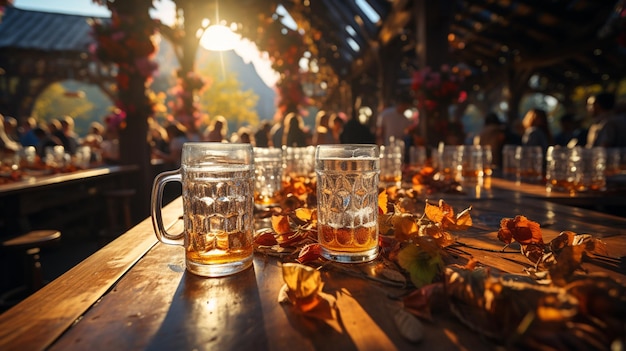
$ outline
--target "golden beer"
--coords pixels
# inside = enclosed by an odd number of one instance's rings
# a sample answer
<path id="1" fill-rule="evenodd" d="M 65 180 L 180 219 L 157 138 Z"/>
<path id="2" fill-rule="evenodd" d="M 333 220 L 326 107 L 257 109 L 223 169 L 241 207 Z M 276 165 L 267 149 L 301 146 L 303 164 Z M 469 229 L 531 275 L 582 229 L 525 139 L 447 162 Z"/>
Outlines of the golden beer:
<path id="1" fill-rule="evenodd" d="M 377 146 L 373 145 L 322 145 L 317 148 L 316 163 L 318 206 L 318 238 L 322 251 L 322 256 L 328 259 L 340 262 L 352 263 L 372 261 L 378 254 L 378 194 L 380 159 Z M 392 178 L 398 181 L 402 179 Z"/>
<path id="2" fill-rule="evenodd" d="M 337 228 L 326 225 L 318 225 L 318 239 L 320 243 L 330 250 L 352 252 L 361 252 L 367 250 L 375 249 L 378 243 L 377 236 L 377 227 Z"/>
<path id="3" fill-rule="evenodd" d="M 219 275 L 220 271 L 229 269 L 233 266 L 251 266 L 253 250 L 253 192 L 254 186 L 253 179 L 249 171 L 225 168 L 221 171 L 208 172 L 188 170 L 183 180 L 183 202 L 184 210 L 186 261 L 188 269 L 196 274 L 212 276 Z"/>

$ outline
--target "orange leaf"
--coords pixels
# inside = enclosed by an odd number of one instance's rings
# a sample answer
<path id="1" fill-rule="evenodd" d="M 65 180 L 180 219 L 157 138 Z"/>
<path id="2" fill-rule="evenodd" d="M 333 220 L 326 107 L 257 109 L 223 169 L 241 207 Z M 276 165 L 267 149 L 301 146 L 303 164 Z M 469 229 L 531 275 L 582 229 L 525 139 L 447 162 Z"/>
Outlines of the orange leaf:
<path id="1" fill-rule="evenodd" d="M 449 229 L 463 230 L 467 229 L 473 225 L 472 219 L 470 213 L 470 212 L 472 208 L 471 206 L 461 212 L 456 216 L 454 225 L 450 225 Z"/>
<path id="2" fill-rule="evenodd" d="M 315 209 L 307 208 L 299 208 L 295 210 L 296 217 L 301 220 L 307 222 L 314 220 L 318 219 L 317 218 L 316 210 Z"/>
<path id="3" fill-rule="evenodd" d="M 448 204 L 442 199 L 440 199 L 438 205 L 434 205 L 426 201 L 425 214 L 432 221 L 441 224 L 442 229 L 450 229 L 463 230 L 472 226 L 472 220 L 470 214 L 471 206 L 460 213 L 456 216 L 455 215 L 453 207 Z"/>
<path id="4" fill-rule="evenodd" d="M 302 264 L 309 262 L 314 261 L 321 257 L 321 251 L 322 253 L 321 247 L 319 243 L 314 243 L 303 246 L 298 255 L 297 261 Z"/>
<path id="5" fill-rule="evenodd" d="M 519 215 L 514 218 L 503 218 L 501 221 L 500 228 L 498 232 L 498 238 L 507 244 L 511 243 L 513 239 L 523 245 L 534 244 L 543 244 L 541 229 L 539 223 L 529 220 L 525 216 Z"/>
<path id="6" fill-rule="evenodd" d="M 443 224 L 444 218 L 450 220 L 454 215 L 453 209 L 450 205 L 446 204 L 444 200 L 440 199 L 438 205 L 434 205 L 427 201 L 425 208 L 425 214 L 431 221 Z"/>
<path id="7" fill-rule="evenodd" d="M 386 191 L 382 191 L 379 195 L 378 198 L 379 214 L 386 214 L 388 211 L 388 207 L 387 209 L 388 203 L 388 196 Z"/>
<path id="8" fill-rule="evenodd" d="M 278 234 L 282 234 L 291 231 L 290 224 L 288 216 L 281 215 L 275 216 L 277 215 L 273 215 L 271 218 L 272 227 L 275 231 Z"/>
<path id="9" fill-rule="evenodd" d="M 255 243 L 262 246 L 272 246 L 278 244 L 276 238 L 272 232 L 268 231 L 266 231 L 256 236 L 254 240 Z"/>

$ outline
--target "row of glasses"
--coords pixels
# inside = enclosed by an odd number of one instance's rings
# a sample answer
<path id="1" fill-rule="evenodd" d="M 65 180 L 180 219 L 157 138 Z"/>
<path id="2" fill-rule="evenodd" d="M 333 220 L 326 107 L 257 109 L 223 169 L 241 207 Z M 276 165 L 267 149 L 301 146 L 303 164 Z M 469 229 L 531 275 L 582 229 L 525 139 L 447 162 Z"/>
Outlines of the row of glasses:
<path id="1" fill-rule="evenodd" d="M 607 154 L 606 177 L 616 176 L 622 174 L 626 174 L 626 147 L 611 147 L 606 149 Z"/>
<path id="2" fill-rule="evenodd" d="M 310 177 L 314 172 L 314 164 L 315 146 L 295 147 L 289 146 L 282 146 L 283 153 L 284 171 L 285 177 L 293 178 L 304 177 Z"/>
<path id="3" fill-rule="evenodd" d="M 208 277 L 219 277 L 234 274 L 249 268 L 252 264 L 254 229 L 254 210 L 257 167 L 262 173 L 266 168 L 259 168 L 255 162 L 265 163 L 265 158 L 274 158 L 274 151 L 252 149 L 251 144 L 192 142 L 183 144 L 180 169 L 157 174 L 152 187 L 151 216 L 156 236 L 162 243 L 183 246 L 185 250 L 185 264 L 188 271 L 197 275 Z M 334 261 L 349 263 L 372 261 L 378 255 L 378 192 L 380 168 L 379 146 L 375 145 L 319 145 L 314 154 L 315 164 L 314 168 L 317 179 L 318 240 L 322 249 L 322 256 Z M 164 227 L 161 209 L 165 184 L 179 181 L 183 188 L 183 214 L 184 230 L 179 233 L 171 233 Z"/>
<path id="4" fill-rule="evenodd" d="M 606 178 L 607 150 L 602 147 L 585 148 L 581 147 L 577 147 L 569 148 L 561 146 L 550 146 L 547 151 L 546 156 L 546 189 L 551 192 L 554 191 L 574 193 L 578 192 L 595 191 L 602 191 L 606 190 Z"/>
<path id="5" fill-rule="evenodd" d="M 400 188 L 402 181 L 402 176 L 404 153 L 404 142 L 401 140 L 391 140 L 389 145 L 380 146 L 380 185 L 385 188 L 393 186 Z"/>
<path id="6" fill-rule="evenodd" d="M 537 184 L 543 182 L 544 172 L 544 155 L 541 146 L 532 146 L 510 145 L 503 145 L 502 158 L 503 156 L 503 163 L 502 174 L 503 178 L 520 182 Z"/>
<path id="7" fill-rule="evenodd" d="M 408 167 L 410 170 L 419 172 L 422 168 L 426 167 L 428 163 L 428 159 L 426 147 L 421 145 L 414 145 L 409 147 L 409 163 Z"/>
<path id="8" fill-rule="evenodd" d="M 446 145 L 440 144 L 436 151 L 433 152 L 433 165 L 443 177 L 444 179 L 457 181 L 468 184 L 481 184 L 486 177 L 490 177 L 493 171 L 492 164 L 492 152 L 490 146 L 474 145 Z"/>

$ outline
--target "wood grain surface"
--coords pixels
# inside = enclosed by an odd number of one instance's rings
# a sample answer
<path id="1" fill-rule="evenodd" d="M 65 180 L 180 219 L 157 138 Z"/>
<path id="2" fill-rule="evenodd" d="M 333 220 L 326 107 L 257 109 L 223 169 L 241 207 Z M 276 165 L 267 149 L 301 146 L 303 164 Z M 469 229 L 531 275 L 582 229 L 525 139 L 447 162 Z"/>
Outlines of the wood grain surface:
<path id="1" fill-rule="evenodd" d="M 357 265 L 326 264 L 320 268 L 325 285 L 323 292 L 334 297 L 339 313 L 335 321 L 323 321 L 303 316 L 290 306 L 278 303 L 279 290 L 283 284 L 279 258 L 256 253 L 253 268 L 230 277 L 206 279 L 185 272 L 183 247 L 157 243 L 149 218 L 17 306 L 0 316 L 0 350 L 129 350 L 133 349 L 152 350 L 374 350 L 441 349 L 452 350 L 497 349 L 495 345 L 457 322 L 451 315 L 437 315 L 435 323 L 424 323 L 425 338 L 416 345 L 401 335 L 393 319 L 401 307 L 400 299 L 407 290 L 400 287 L 362 278 L 379 262 Z M 483 264 L 505 272 L 522 273 L 530 264 L 513 246 L 502 253 L 503 244 L 496 237 L 501 218 L 522 214 L 541 224 L 545 242 L 550 240 L 564 230 L 593 234 L 606 242 L 611 256 L 619 258 L 626 255 L 626 219 L 525 196 L 518 191 L 491 189 L 480 194 L 444 195 L 444 199 L 459 211 L 472 205 L 473 229 L 455 233 L 460 244 L 448 251 L 462 263 L 472 257 Z M 590 272 L 605 272 L 623 283 L 626 276 L 623 267 L 586 262 L 583 267 Z M 182 202 L 178 199 L 163 210 L 164 219 L 174 225 L 173 232 L 181 228 Z"/>

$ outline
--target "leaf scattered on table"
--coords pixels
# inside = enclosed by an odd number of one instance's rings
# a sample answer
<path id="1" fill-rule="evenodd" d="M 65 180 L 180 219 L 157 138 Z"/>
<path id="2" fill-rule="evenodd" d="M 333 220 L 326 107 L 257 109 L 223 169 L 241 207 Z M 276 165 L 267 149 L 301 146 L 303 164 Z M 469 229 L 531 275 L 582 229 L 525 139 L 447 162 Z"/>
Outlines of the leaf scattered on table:
<path id="1" fill-rule="evenodd" d="M 398 264 L 409 273 L 412 282 L 417 288 L 432 283 L 436 276 L 441 273 L 444 263 L 439 250 L 430 250 L 422 245 L 408 244 L 397 253 Z M 425 239 L 423 242 L 427 242 Z"/>
<path id="2" fill-rule="evenodd" d="M 498 232 L 498 239 L 502 241 L 506 244 L 510 244 L 514 241 L 516 241 L 523 245 L 534 244 L 543 244 L 542 232 L 539 223 L 530 220 L 523 215 L 519 215 L 514 218 L 503 218 L 500 224 L 500 228 Z"/>
<path id="3" fill-rule="evenodd" d="M 278 299 L 279 303 L 288 303 L 294 306 L 299 313 L 303 313 L 305 316 L 325 320 L 333 320 L 337 318 L 336 307 L 336 302 L 333 296 L 322 292 L 323 284 L 319 271 L 311 267 L 296 263 L 283 263 L 282 267 L 284 284 L 280 289 Z"/>
<path id="4" fill-rule="evenodd" d="M 456 215 L 455 214 L 453 207 L 448 204 L 442 199 L 440 199 L 437 205 L 433 205 L 428 201 L 426 201 L 425 214 L 431 221 L 441 224 L 442 229 L 457 230 L 465 230 L 472 226 L 472 220 L 470 214 L 471 206 Z"/>
<path id="5" fill-rule="evenodd" d="M 322 253 L 321 247 L 319 243 L 313 243 L 305 245 L 301 248 L 298 256 L 297 261 L 302 264 L 314 261 L 320 258 Z"/>

